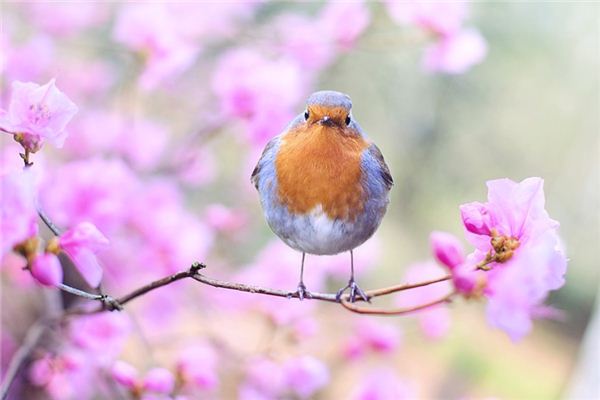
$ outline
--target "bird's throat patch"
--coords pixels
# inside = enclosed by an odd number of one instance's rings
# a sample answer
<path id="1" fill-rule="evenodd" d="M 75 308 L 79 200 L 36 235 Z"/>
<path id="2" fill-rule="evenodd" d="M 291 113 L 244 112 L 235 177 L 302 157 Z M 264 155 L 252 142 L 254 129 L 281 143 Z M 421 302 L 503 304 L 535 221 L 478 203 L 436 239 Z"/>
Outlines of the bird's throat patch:
<path id="1" fill-rule="evenodd" d="M 290 213 L 305 214 L 320 206 L 326 215 L 332 219 L 354 220 L 364 210 L 364 191 L 362 183 L 361 156 L 369 144 L 360 135 L 345 133 L 337 127 L 330 127 L 319 125 L 303 125 L 291 131 L 283 137 L 275 162 L 278 185 L 278 197 L 282 204 L 286 205 Z"/>

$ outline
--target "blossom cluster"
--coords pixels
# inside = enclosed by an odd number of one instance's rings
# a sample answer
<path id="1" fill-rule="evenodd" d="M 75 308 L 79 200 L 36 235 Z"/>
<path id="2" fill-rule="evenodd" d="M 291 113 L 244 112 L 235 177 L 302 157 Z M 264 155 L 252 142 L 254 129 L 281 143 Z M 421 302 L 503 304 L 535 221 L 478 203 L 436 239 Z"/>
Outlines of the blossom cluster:
<path id="1" fill-rule="evenodd" d="M 513 340 L 519 340 L 531 330 L 531 318 L 556 314 L 543 304 L 549 293 L 563 286 L 567 263 L 562 243 L 557 233 L 558 222 L 550 218 L 545 208 L 545 199 L 542 178 L 528 178 L 518 183 L 508 179 L 488 181 L 488 203 L 475 202 L 462 205 L 460 209 L 467 239 L 476 249 L 465 257 L 460 241 L 450 233 L 434 232 L 430 237 L 436 259 L 450 270 L 456 290 L 468 297 L 475 296 L 484 296 L 488 299 L 487 316 L 491 325 L 505 330 Z"/>

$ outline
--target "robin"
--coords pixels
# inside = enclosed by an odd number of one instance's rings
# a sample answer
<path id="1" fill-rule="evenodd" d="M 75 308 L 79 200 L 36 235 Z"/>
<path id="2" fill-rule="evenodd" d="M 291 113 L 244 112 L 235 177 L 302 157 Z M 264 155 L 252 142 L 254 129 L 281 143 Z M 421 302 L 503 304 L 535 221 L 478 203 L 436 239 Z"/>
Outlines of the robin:
<path id="1" fill-rule="evenodd" d="M 357 295 L 367 302 L 369 297 L 354 281 L 353 250 L 371 237 L 378 227 L 386 211 L 393 180 L 379 148 L 369 140 L 351 114 L 352 102 L 348 95 L 334 91 L 318 91 L 309 96 L 305 111 L 292 120 L 283 132 L 269 141 L 251 176 L 251 180 L 258 191 L 266 220 L 273 232 L 289 246 L 302 253 L 300 280 L 295 294 L 301 299 L 311 296 L 303 282 L 304 261 L 306 253 L 317 255 L 330 255 L 350 251 L 351 273 L 348 284 L 337 292 L 337 301 L 349 289 L 349 300 L 354 302 Z"/>

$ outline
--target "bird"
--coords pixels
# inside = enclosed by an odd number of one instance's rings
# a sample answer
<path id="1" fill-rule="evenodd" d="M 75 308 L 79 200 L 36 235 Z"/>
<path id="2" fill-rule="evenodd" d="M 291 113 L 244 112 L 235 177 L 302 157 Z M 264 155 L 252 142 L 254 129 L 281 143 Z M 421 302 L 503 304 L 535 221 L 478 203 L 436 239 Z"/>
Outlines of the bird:
<path id="1" fill-rule="evenodd" d="M 305 110 L 295 117 L 282 132 L 267 143 L 251 175 L 251 182 L 257 190 L 266 221 L 273 232 L 288 246 L 302 253 L 300 271 L 300 278 L 296 292 L 289 292 L 301 300 L 312 297 L 304 283 L 304 265 L 306 254 L 317 255 L 329 255 L 350 252 L 350 278 L 347 285 L 336 292 L 336 300 L 340 302 L 344 292 L 349 290 L 348 300 L 355 303 L 357 296 L 366 301 L 370 300 L 368 296 L 357 284 L 354 277 L 354 261 L 353 250 L 372 236 L 379 226 L 388 207 L 390 191 L 393 185 L 393 178 L 380 150 L 366 135 L 352 114 L 352 100 L 347 94 L 330 90 L 321 90 L 308 96 Z"/>

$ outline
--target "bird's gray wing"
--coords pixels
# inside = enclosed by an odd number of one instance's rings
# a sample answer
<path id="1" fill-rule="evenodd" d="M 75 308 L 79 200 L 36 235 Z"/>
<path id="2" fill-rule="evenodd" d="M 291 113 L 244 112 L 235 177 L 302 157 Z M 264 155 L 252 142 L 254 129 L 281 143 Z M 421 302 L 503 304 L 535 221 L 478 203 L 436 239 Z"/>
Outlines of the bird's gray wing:
<path id="1" fill-rule="evenodd" d="M 390 190 L 393 185 L 393 179 L 389 169 L 379 148 L 375 144 L 371 144 L 367 150 L 367 152 L 375 163 L 378 171 L 387 189 Z"/>
<path id="2" fill-rule="evenodd" d="M 272 157 L 272 153 L 278 143 L 279 143 L 280 137 L 276 136 L 270 140 L 265 147 L 258 162 L 253 171 L 250 178 L 251 182 L 255 187 L 258 191 L 259 180 L 259 176 L 265 160 L 267 158 Z"/>

